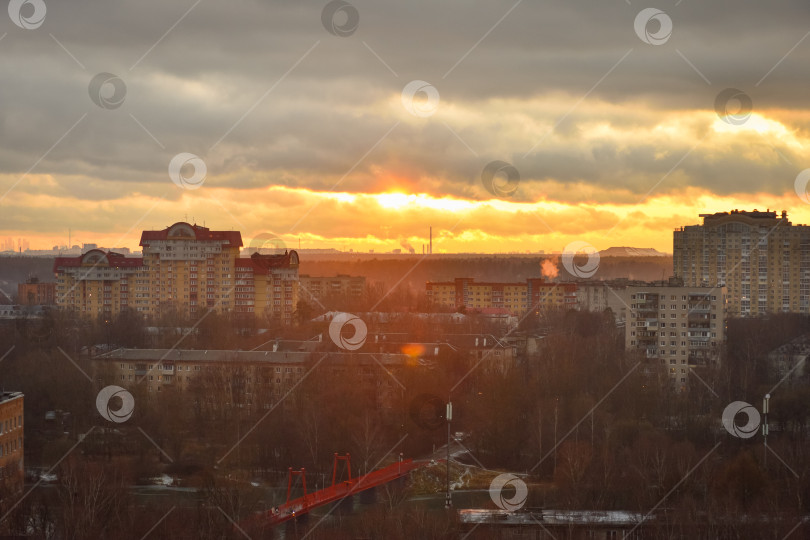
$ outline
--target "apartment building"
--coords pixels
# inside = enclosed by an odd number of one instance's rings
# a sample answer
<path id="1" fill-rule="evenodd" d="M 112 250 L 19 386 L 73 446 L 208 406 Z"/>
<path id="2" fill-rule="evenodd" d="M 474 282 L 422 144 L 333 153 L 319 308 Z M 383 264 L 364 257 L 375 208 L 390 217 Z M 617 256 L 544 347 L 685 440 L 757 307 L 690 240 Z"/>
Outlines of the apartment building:
<path id="1" fill-rule="evenodd" d="M 94 248 L 80 256 L 70 257 L 56 257 L 54 264 L 54 271 L 56 275 L 56 303 L 59 307 L 80 312 L 88 315 L 111 316 L 128 307 L 140 307 L 141 296 L 145 303 L 149 297 L 147 285 L 142 287 L 140 283 L 148 283 L 148 274 L 141 258 L 130 258 L 116 252 L 105 252 Z"/>
<path id="2" fill-rule="evenodd" d="M 232 311 L 235 305 L 236 263 L 242 243 L 241 234 L 237 231 L 213 231 L 205 227 L 181 222 L 159 231 L 142 231 L 141 243 L 145 273 L 136 285 L 141 287 L 141 298 L 136 297 L 135 308 L 150 315 L 175 309 L 185 315 L 192 315 L 199 311 L 205 311 L 212 308 L 217 311 Z"/>
<path id="3" fill-rule="evenodd" d="M 489 282 L 477 282 L 472 278 L 455 278 L 454 282 L 426 282 L 426 293 L 428 300 L 433 306 L 457 309 L 463 307 L 468 309 L 503 308 L 514 314 L 524 314 L 532 308 L 539 311 L 555 309 L 576 309 L 577 284 L 573 283 L 548 282 L 542 278 L 531 278 L 524 282 L 511 283 Z"/>
<path id="4" fill-rule="evenodd" d="M 490 334 L 467 334 L 443 333 L 441 342 L 416 342 L 411 340 L 411 335 L 407 333 L 381 333 L 371 334 L 364 347 L 364 351 L 385 354 L 405 354 L 414 359 L 424 366 L 434 367 L 444 354 L 458 354 L 469 359 L 469 367 L 480 365 L 481 371 L 505 373 L 516 365 L 519 347 L 514 343 Z"/>
<path id="5" fill-rule="evenodd" d="M 55 303 L 55 293 L 56 283 L 52 282 L 41 282 L 37 277 L 33 277 L 26 280 L 26 283 L 18 283 L 18 303 L 25 306 L 44 305 L 51 305 Z"/>
<path id="6" fill-rule="evenodd" d="M 288 251 L 282 254 L 266 254 L 255 253 L 248 258 L 239 258 L 235 259 L 236 277 L 234 296 L 234 310 L 239 313 L 254 313 L 278 320 L 286 324 L 292 324 L 292 317 L 298 302 L 299 288 L 298 275 L 299 259 L 296 251 Z"/>
<path id="7" fill-rule="evenodd" d="M 54 269 L 57 278 L 56 302 L 61 308 L 72 309 L 89 315 L 112 316 L 128 307 L 147 315 L 175 312 L 189 317 L 212 309 L 218 312 L 252 313 L 277 319 L 287 324 L 291 323 L 298 297 L 298 254 L 294 251 L 273 255 L 254 253 L 251 257 L 239 258 L 242 239 L 239 231 L 214 231 L 202 226 L 180 222 L 160 231 L 143 231 L 141 238 L 143 257 L 128 257 L 116 252 L 93 249 L 79 256 L 55 258 Z"/>
<path id="8" fill-rule="evenodd" d="M 776 348 L 768 354 L 768 367 L 770 380 L 775 381 L 781 381 L 788 384 L 794 384 L 803 378 L 810 370 L 807 365 L 810 358 L 810 334 L 804 334 L 791 341 Z"/>
<path id="9" fill-rule="evenodd" d="M 20 392 L 10 392 L 2 391 L 0 395 L 0 485 L 4 486 L 13 490 L 19 490 L 23 488 L 24 468 L 24 457 L 23 453 L 24 441 L 23 419 L 24 415 L 24 395 Z"/>
<path id="10" fill-rule="evenodd" d="M 630 309 L 625 330 L 626 349 L 637 351 L 648 359 L 658 360 L 667 373 L 672 386 L 678 389 L 685 389 L 688 384 L 688 374 L 690 367 L 715 365 L 721 358 L 722 347 L 725 341 L 726 289 L 721 287 L 688 287 L 651 284 L 647 286 L 628 286 L 621 292 Z"/>
<path id="11" fill-rule="evenodd" d="M 155 396 L 172 388 L 183 392 L 226 393 L 229 403 L 258 408 L 268 408 L 283 398 L 306 374 L 314 366 L 328 374 L 352 374 L 356 382 L 375 400 L 375 404 L 382 407 L 391 407 L 401 389 L 395 378 L 399 371 L 406 367 L 409 356 L 403 353 L 392 354 L 292 351 L 175 350 L 159 349 L 119 349 L 93 357 L 91 363 L 94 377 L 100 385 L 117 385 L 134 391 L 140 386 L 148 396 Z"/>
<path id="12" fill-rule="evenodd" d="M 756 316 L 777 312 L 810 312 L 810 228 L 806 225 L 791 225 L 784 210 L 779 217 L 775 211 L 734 211 L 711 214 L 700 214 L 704 224 L 682 227 L 674 231 L 674 274 L 688 286 L 727 287 L 729 300 L 728 311 L 730 316 Z"/>
<path id="13" fill-rule="evenodd" d="M 313 298 L 318 300 L 322 300 L 331 296 L 346 298 L 348 297 L 357 298 L 361 297 L 365 290 L 366 278 L 362 276 L 354 276 L 339 274 L 333 277 L 327 277 L 311 276 L 304 274 L 299 276 L 299 281 L 302 298 L 307 299 Z"/>
<path id="14" fill-rule="evenodd" d="M 624 294 L 625 289 L 631 285 L 646 285 L 644 281 L 629 280 L 624 278 L 607 281 L 601 280 L 583 281 L 577 282 L 577 308 L 582 311 L 599 312 L 609 310 L 613 313 L 618 326 L 624 326 L 628 315 L 629 307 Z"/>

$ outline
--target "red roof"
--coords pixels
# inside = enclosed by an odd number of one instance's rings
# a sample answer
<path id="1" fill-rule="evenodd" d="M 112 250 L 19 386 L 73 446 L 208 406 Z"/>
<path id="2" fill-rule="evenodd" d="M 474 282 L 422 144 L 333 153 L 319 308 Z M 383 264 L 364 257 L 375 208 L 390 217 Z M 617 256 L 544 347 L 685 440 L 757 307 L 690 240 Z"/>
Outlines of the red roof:
<path id="1" fill-rule="evenodd" d="M 255 253 L 249 257 L 240 257 L 235 260 L 235 267 L 252 268 L 255 273 L 263 273 L 272 268 L 283 268 L 299 265 L 297 251 L 291 250 L 283 254 L 273 255 L 267 255 Z"/>
<path id="2" fill-rule="evenodd" d="M 59 267 L 78 267 L 82 266 L 82 261 L 90 254 L 97 253 L 107 258 L 110 267 L 115 268 L 129 268 L 143 266 L 143 257 L 127 257 L 124 255 L 113 251 L 105 252 L 103 250 L 93 249 L 81 255 L 73 257 L 59 257 L 55 258 L 53 271 L 57 272 Z"/>
<path id="3" fill-rule="evenodd" d="M 230 246 L 235 246 L 240 247 L 243 245 L 240 231 L 212 231 L 208 228 L 197 225 L 193 225 L 183 222 L 178 222 L 169 227 L 159 231 L 143 231 L 139 245 L 143 246 L 148 244 L 152 241 L 167 240 L 169 237 L 169 232 L 180 225 L 185 231 L 189 229 L 193 231 L 195 239 L 199 241 L 212 240 L 219 241 Z M 182 236 L 177 237 L 182 239 Z"/>

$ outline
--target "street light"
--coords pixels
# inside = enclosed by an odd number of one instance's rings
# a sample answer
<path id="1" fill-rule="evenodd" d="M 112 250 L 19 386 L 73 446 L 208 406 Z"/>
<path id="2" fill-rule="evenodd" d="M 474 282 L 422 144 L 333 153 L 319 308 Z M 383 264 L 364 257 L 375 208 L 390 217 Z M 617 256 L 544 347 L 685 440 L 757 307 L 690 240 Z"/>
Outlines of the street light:
<path id="1" fill-rule="evenodd" d="M 764 466 L 767 467 L 767 438 L 769 429 L 768 426 L 768 421 L 769 403 L 770 395 L 769 393 L 764 396 L 763 402 L 763 417 L 762 432 L 764 440 Z"/>
<path id="2" fill-rule="evenodd" d="M 450 490 L 450 423 L 452 419 L 452 402 L 448 401 L 446 408 L 447 440 L 446 449 L 446 496 L 445 507 L 448 509 L 452 507 L 452 504 Z"/>

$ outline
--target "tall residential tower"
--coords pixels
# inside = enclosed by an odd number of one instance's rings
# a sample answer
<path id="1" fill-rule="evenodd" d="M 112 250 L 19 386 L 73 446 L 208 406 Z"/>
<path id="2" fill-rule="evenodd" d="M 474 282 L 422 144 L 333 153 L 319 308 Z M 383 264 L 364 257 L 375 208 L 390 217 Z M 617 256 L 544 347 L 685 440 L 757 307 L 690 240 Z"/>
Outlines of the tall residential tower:
<path id="1" fill-rule="evenodd" d="M 779 217 L 775 211 L 733 211 L 701 215 L 704 224 L 682 227 L 674 231 L 674 275 L 683 280 L 685 286 L 698 287 L 726 287 L 728 296 L 728 315 L 733 316 L 754 316 L 777 312 L 810 312 L 810 227 L 803 225 L 791 225 L 784 210 Z"/>

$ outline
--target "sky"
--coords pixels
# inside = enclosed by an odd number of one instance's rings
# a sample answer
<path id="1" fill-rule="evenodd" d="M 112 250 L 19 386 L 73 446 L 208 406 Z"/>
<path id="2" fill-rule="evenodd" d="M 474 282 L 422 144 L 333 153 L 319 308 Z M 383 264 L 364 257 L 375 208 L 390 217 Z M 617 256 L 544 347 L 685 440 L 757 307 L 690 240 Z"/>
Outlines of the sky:
<path id="1" fill-rule="evenodd" d="M 699 214 L 739 209 L 786 210 L 792 223 L 810 223 L 810 206 L 801 173 L 810 167 L 810 71 L 810 6 L 807 2 L 579 0 L 279 1 L 144 0 L 137 2 L 10 0 L 7 14 L 0 12 L 0 238 L 28 238 L 32 248 L 48 249 L 71 241 L 137 249 L 142 229 L 162 229 L 178 221 L 193 221 L 218 230 L 240 230 L 246 245 L 262 234 L 273 234 L 292 247 L 387 251 L 411 244 L 420 253 L 432 225 L 434 252 L 560 252 L 575 240 L 603 249 L 613 246 L 651 247 L 671 253 L 674 228 L 700 223 Z"/>

